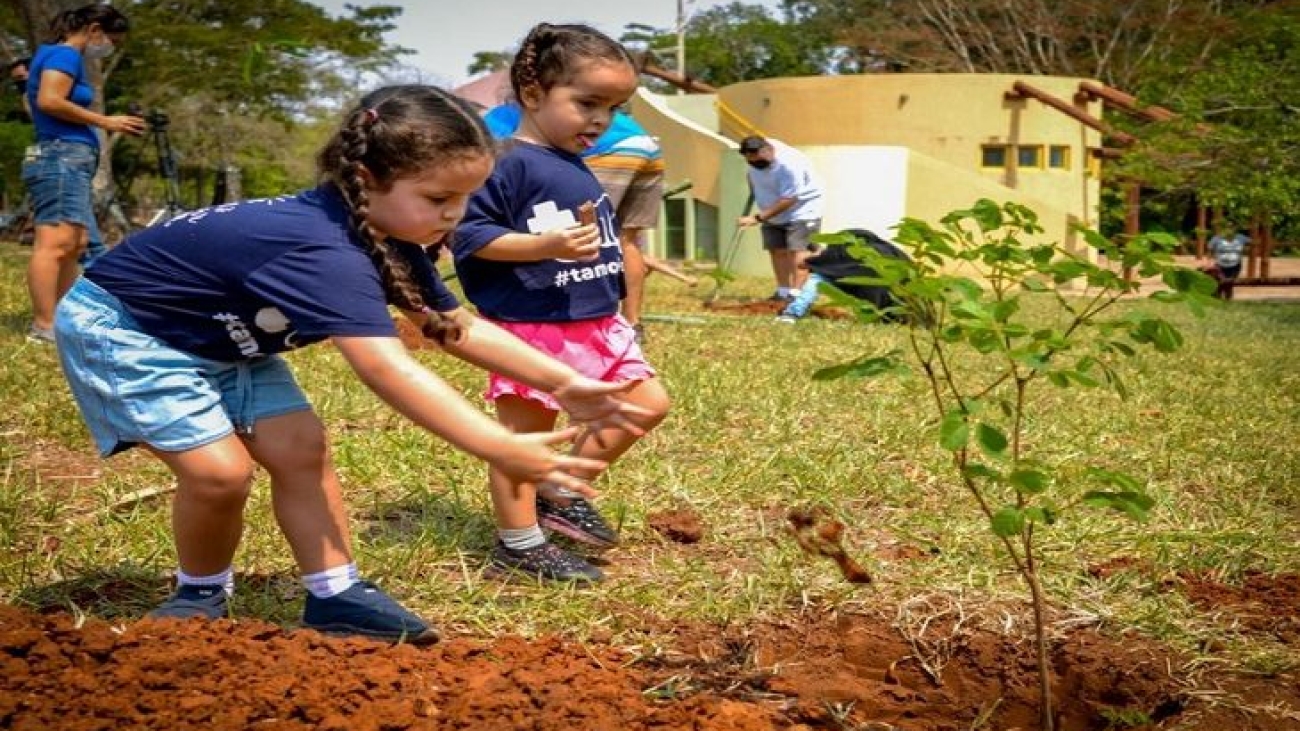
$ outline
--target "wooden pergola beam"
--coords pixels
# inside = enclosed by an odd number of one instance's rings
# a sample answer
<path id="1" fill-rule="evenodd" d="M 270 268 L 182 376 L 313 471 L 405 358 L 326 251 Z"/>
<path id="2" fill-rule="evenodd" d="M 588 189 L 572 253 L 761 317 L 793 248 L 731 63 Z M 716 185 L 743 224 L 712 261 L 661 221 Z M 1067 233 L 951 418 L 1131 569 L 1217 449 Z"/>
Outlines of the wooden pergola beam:
<path id="1" fill-rule="evenodd" d="M 1120 144 L 1127 146 L 1136 142 L 1136 138 L 1127 133 L 1114 129 L 1097 118 L 1062 99 L 1021 81 L 1015 81 L 1012 86 L 1013 91 L 1006 94 L 1005 98 L 1012 100 L 1017 100 L 1025 98 L 1032 98 L 1072 118 L 1081 123 L 1110 137 Z"/>

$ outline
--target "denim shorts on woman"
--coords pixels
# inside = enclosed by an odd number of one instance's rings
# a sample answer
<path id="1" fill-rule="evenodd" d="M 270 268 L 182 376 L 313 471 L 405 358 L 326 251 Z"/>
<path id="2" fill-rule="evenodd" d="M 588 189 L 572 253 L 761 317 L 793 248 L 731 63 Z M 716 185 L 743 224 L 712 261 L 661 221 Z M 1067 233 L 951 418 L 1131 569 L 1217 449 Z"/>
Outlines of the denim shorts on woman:
<path id="1" fill-rule="evenodd" d="M 22 167 L 22 179 L 32 200 L 35 225 L 54 225 L 64 223 L 72 223 L 88 228 L 95 225 L 92 197 L 92 181 L 98 165 L 98 150 L 84 143 L 57 140 L 41 141 L 34 148 L 34 155 L 29 151 Z"/>
<path id="2" fill-rule="evenodd" d="M 177 349 L 143 332 L 116 297 L 82 277 L 57 306 L 54 328 L 59 357 L 67 380 L 101 456 L 108 456 L 143 442 L 163 452 L 179 452 L 209 444 L 236 432 L 249 434 L 258 420 L 311 408 L 286 363 L 277 355 L 250 361 L 226 362 L 207 360 Z"/>

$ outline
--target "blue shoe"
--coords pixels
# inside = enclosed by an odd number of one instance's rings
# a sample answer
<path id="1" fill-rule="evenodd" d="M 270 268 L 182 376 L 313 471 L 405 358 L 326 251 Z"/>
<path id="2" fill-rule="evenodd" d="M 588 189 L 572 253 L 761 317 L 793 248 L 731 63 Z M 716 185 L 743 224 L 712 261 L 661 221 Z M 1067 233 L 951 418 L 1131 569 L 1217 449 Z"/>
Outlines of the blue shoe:
<path id="1" fill-rule="evenodd" d="M 347 636 L 359 636 L 391 642 L 403 642 L 415 645 L 430 644 L 439 641 L 438 633 L 421 619 L 401 606 L 370 582 L 360 581 L 339 595 L 323 599 L 307 593 L 302 625 L 325 634 Z"/>
<path id="2" fill-rule="evenodd" d="M 180 585 L 169 599 L 148 614 L 149 618 L 159 619 L 164 618 L 176 619 L 201 618 L 214 620 L 227 617 L 228 611 L 227 602 L 228 596 L 223 587 L 206 585 Z"/>
<path id="3" fill-rule="evenodd" d="M 531 548 L 518 550 L 509 548 L 498 541 L 492 553 L 489 571 L 497 575 L 517 573 L 544 580 L 567 582 L 592 583 L 602 581 L 604 576 L 600 570 L 583 559 L 547 542 Z"/>
<path id="4" fill-rule="evenodd" d="M 603 549 L 614 547 L 619 541 L 618 533 L 612 529 L 588 501 L 580 497 L 570 497 L 568 505 L 560 505 L 538 496 L 536 503 L 538 521 L 541 526 L 558 532 L 574 540 Z"/>

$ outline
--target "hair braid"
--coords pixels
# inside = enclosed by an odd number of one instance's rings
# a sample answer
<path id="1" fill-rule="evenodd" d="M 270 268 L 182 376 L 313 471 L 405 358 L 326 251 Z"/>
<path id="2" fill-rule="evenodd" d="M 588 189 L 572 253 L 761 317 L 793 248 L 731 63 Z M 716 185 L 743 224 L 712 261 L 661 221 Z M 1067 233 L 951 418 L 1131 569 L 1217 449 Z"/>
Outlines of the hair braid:
<path id="1" fill-rule="evenodd" d="M 634 68 L 635 64 L 630 53 L 618 42 L 590 26 L 579 24 L 556 24 L 540 23 L 532 28 L 520 45 L 510 69 L 511 88 L 516 99 L 524 100 L 524 90 L 534 86 L 544 93 L 556 85 L 568 82 L 578 70 L 583 62 L 594 61 L 625 63 Z"/>
<path id="2" fill-rule="evenodd" d="M 458 99 L 433 86 L 409 85 L 382 88 L 366 96 L 348 115 L 340 128 L 318 157 L 321 180 L 337 188 L 349 208 L 349 222 L 379 274 L 388 301 L 399 308 L 425 314 L 424 335 L 441 344 L 460 340 L 465 332 L 463 323 L 429 308 L 407 262 L 370 224 L 368 186 L 386 190 L 398 177 L 419 174 L 450 159 L 495 155 L 495 143 L 480 118 Z"/>

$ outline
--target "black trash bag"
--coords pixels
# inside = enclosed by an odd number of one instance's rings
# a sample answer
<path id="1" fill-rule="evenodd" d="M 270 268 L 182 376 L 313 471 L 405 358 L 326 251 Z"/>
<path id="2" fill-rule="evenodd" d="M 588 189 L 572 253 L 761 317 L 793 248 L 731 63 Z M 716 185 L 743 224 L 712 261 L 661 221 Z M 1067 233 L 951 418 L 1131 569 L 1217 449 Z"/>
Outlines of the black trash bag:
<path id="1" fill-rule="evenodd" d="M 853 257 L 845 244 L 832 244 L 823 247 L 820 251 L 805 260 L 805 265 L 809 271 L 817 273 L 843 292 L 869 303 L 878 309 L 885 310 L 899 303 L 885 286 L 844 282 L 847 277 L 874 277 L 878 274 L 861 261 Z M 865 229 L 846 229 L 840 233 L 850 234 L 886 257 L 901 260 L 909 260 L 908 255 L 896 245 Z"/>

